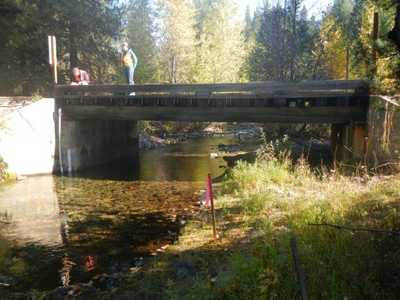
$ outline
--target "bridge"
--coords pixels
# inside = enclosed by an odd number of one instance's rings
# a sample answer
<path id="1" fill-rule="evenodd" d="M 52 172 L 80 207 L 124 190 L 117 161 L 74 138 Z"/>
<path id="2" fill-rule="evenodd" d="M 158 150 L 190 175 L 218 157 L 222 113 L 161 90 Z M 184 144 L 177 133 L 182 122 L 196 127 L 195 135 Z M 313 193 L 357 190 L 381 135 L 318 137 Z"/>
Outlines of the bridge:
<path id="1" fill-rule="evenodd" d="M 58 153 L 57 155 L 59 170 L 71 172 L 105 162 L 131 153 L 137 147 L 136 120 L 182 121 L 290 123 L 332 124 L 332 145 L 341 152 L 346 148 L 351 148 L 354 153 L 361 153 L 365 147 L 364 140 L 369 100 L 369 83 L 365 81 L 336 81 L 265 82 L 230 84 L 216 84 L 140 85 L 130 86 L 122 85 L 56 86 L 54 90 L 57 108 L 55 116 Z"/>
<path id="2" fill-rule="evenodd" d="M 306 81 L 297 83 L 289 82 L 269 82 L 234 84 L 195 84 L 173 85 L 146 85 L 124 86 L 113 85 L 75 86 L 56 86 L 55 93 L 58 104 L 62 107 L 65 114 L 77 119 L 146 120 L 185 121 L 256 122 L 285 123 L 332 123 L 365 122 L 369 96 L 369 86 L 367 81 Z M 135 96 L 129 95 L 134 92 Z"/>

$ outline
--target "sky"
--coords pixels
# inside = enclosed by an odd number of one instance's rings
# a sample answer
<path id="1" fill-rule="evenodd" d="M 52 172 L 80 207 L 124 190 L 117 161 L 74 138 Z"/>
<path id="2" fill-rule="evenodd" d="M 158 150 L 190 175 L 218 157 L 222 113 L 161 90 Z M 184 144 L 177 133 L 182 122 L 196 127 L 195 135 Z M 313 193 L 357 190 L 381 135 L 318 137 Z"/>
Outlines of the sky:
<path id="1" fill-rule="evenodd" d="M 309 12 L 309 17 L 314 16 L 319 17 L 323 11 L 325 11 L 329 5 L 333 4 L 333 0 L 304 0 L 303 2 L 304 4 L 307 8 Z M 263 2 L 263 0 L 239 0 L 241 12 L 242 12 L 243 16 L 248 5 L 252 11 Z M 277 0 L 269 0 L 270 3 L 273 3 L 279 1 Z M 283 0 L 280 1 L 283 2 Z"/>

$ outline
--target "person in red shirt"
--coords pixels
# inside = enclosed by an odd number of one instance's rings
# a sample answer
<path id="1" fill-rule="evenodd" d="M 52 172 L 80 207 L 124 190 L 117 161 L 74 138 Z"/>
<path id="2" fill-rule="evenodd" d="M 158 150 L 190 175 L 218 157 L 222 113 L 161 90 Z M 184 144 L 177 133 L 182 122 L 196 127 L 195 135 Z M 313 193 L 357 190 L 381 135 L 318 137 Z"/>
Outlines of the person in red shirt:
<path id="1" fill-rule="evenodd" d="M 90 79 L 89 74 L 85 71 L 80 69 L 76 67 L 72 69 L 72 78 L 71 85 L 87 85 L 90 83 Z"/>

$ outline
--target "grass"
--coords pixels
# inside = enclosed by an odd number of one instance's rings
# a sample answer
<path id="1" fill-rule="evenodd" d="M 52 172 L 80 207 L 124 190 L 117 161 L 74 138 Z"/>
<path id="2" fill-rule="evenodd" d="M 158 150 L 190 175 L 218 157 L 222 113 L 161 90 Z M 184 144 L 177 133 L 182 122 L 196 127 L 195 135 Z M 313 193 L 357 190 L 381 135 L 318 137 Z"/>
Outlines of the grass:
<path id="1" fill-rule="evenodd" d="M 287 155 L 274 155 L 269 152 L 252 164 L 241 162 L 234 168 L 221 188 L 216 200 L 218 225 L 222 240 L 212 241 L 211 229 L 207 215 L 201 214 L 187 225 L 178 243 L 172 246 L 147 269 L 129 280 L 124 290 L 141 291 L 132 295 L 144 299 L 294 299 L 299 297 L 299 290 L 294 271 L 289 241 L 294 235 L 298 242 L 299 256 L 305 271 L 307 288 L 310 299 L 399 299 L 400 272 L 398 267 L 400 263 L 400 234 L 394 232 L 400 230 L 400 176 L 345 176 L 336 171 L 324 171 L 314 172 L 303 159 L 293 165 Z M 329 227 L 323 224 L 346 226 L 352 228 L 388 230 L 382 233 Z"/>

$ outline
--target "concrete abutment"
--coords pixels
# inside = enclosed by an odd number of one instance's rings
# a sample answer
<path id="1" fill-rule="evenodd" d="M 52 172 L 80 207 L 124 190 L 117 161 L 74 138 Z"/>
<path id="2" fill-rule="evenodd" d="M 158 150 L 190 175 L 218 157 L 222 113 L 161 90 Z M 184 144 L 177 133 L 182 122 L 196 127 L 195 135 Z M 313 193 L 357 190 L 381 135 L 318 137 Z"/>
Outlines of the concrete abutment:
<path id="1" fill-rule="evenodd" d="M 69 174 L 81 171 L 123 159 L 130 159 L 136 157 L 138 150 L 137 121 L 108 120 L 92 119 L 76 120 L 62 113 L 64 112 L 59 108 L 55 113 L 54 118 L 56 124 L 55 128 L 56 142 L 54 173 Z"/>

